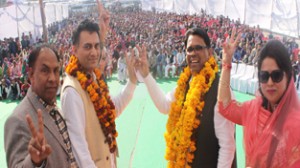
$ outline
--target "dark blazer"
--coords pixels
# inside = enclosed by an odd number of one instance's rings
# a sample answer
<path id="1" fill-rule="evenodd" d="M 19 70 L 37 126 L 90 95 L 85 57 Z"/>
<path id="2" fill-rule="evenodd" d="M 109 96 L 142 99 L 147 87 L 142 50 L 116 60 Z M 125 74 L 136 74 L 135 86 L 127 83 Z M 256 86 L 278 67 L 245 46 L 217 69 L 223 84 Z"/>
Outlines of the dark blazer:
<path id="1" fill-rule="evenodd" d="M 214 121 L 214 109 L 217 102 L 217 98 L 219 81 L 219 75 L 216 75 L 216 77 L 211 87 L 204 97 L 205 105 L 203 109 L 202 114 L 201 116 L 198 116 L 201 121 L 201 123 L 194 133 L 197 138 L 196 145 L 196 150 L 194 153 L 194 157 L 195 157 L 191 165 L 192 168 L 217 168 L 220 148 L 218 138 L 216 137 Z M 235 158 L 232 164 L 232 168 L 236 168 L 236 163 Z"/>
<path id="2" fill-rule="evenodd" d="M 43 105 L 39 102 L 35 95 L 30 88 L 27 93 L 26 97 L 22 101 L 14 110 L 7 120 L 5 124 L 5 132 L 4 139 L 7 165 L 9 168 L 14 167 L 33 168 L 33 165 L 30 156 L 28 152 L 28 145 L 31 138 L 31 133 L 28 126 L 25 115 L 29 113 L 37 129 L 38 127 L 37 109 L 41 109 L 43 113 L 44 128 L 44 132 L 47 143 L 52 147 L 52 153 L 48 156 L 46 164 L 46 168 L 65 168 L 70 167 L 70 161 L 65 144 L 64 145 L 63 139 L 58 130 L 58 128 L 50 115 Z"/>

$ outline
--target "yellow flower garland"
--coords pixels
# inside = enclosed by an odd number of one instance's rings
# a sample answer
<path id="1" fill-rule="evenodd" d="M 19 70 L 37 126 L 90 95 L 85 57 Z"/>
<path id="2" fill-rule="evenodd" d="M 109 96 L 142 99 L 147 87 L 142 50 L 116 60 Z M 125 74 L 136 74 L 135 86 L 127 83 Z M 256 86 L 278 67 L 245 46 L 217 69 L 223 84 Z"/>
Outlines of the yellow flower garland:
<path id="1" fill-rule="evenodd" d="M 193 76 L 192 80 L 190 83 L 190 88 L 187 93 L 187 85 L 191 76 L 191 72 L 189 67 L 185 68 L 183 73 L 181 74 L 177 83 L 177 88 L 175 92 L 175 101 L 171 104 L 171 108 L 169 113 L 169 117 L 167 123 L 167 130 L 165 134 L 166 144 L 167 146 L 165 158 L 168 160 L 168 168 L 189 168 L 194 158 L 194 153 L 196 150 L 196 139 L 191 138 L 195 130 L 200 124 L 199 116 L 201 115 L 205 103 L 203 98 L 211 86 L 215 78 L 215 76 L 218 71 L 218 67 L 214 58 L 210 56 L 210 58 L 205 64 L 202 70 L 197 75 Z M 186 100 L 184 99 L 186 94 Z"/>
<path id="2" fill-rule="evenodd" d="M 115 124 L 116 114 L 115 107 L 109 95 L 109 91 L 107 86 L 101 77 L 101 73 L 100 70 L 96 69 L 94 71 L 97 81 L 93 80 L 91 75 L 84 73 L 78 60 L 75 56 L 71 56 L 68 64 L 66 68 L 66 72 L 70 75 L 77 78 L 83 90 L 85 90 L 89 95 L 92 102 L 94 106 L 95 111 L 102 129 L 105 136 L 105 142 L 108 143 L 111 154 L 115 152 L 117 147 L 116 138 L 118 135 Z"/>

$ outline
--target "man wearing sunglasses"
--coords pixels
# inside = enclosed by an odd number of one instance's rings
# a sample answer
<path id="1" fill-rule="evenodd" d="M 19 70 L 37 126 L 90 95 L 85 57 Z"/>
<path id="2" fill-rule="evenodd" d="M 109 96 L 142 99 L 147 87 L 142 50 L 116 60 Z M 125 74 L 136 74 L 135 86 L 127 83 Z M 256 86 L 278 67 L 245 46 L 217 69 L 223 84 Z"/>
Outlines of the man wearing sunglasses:
<path id="1" fill-rule="evenodd" d="M 207 34 L 204 30 L 198 28 L 194 28 L 187 31 L 184 44 L 186 49 L 185 52 L 188 67 L 184 69 L 179 78 L 177 86 L 174 90 L 165 95 L 158 86 L 155 81 L 149 73 L 149 71 L 145 47 L 140 49 L 141 62 L 137 68 L 143 76 L 149 93 L 154 103 L 159 111 L 164 114 L 168 114 L 167 130 L 165 136 L 167 147 L 166 154 L 166 158 L 168 162 L 168 167 L 184 167 L 188 165 L 193 168 L 208 168 L 219 167 L 223 168 L 236 167 L 233 163 L 235 150 L 234 129 L 234 124 L 221 116 L 217 111 L 217 95 L 219 79 L 217 65 L 215 60 L 212 55 L 213 50 L 210 46 L 210 40 Z"/>

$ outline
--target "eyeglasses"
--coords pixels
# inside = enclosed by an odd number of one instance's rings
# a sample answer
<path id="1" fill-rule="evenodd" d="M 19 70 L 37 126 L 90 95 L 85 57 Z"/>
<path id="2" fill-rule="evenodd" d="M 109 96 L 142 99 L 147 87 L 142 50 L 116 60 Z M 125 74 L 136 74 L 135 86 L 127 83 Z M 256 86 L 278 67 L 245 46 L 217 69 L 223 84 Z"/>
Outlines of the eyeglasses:
<path id="1" fill-rule="evenodd" d="M 210 48 L 206 46 L 196 45 L 195 46 L 191 46 L 186 49 L 187 53 L 192 53 L 193 51 L 197 52 L 202 50 L 206 48 Z"/>
<path id="2" fill-rule="evenodd" d="M 270 76 L 272 80 L 272 81 L 276 83 L 278 83 L 282 81 L 284 74 L 285 73 L 281 70 L 275 70 L 270 73 L 267 71 L 263 71 L 259 72 L 258 78 L 259 78 L 260 83 L 267 83 L 269 79 Z"/>

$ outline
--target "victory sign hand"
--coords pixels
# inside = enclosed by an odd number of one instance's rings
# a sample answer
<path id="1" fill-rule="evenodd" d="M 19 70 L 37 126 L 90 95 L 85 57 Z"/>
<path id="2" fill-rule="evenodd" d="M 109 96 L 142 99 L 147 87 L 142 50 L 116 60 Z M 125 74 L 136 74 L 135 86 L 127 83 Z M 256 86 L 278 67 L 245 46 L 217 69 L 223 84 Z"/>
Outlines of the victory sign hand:
<path id="1" fill-rule="evenodd" d="M 223 59 L 222 59 L 224 63 L 232 64 L 231 63 L 231 61 L 234 53 L 239 42 L 241 37 L 241 33 L 239 33 L 237 37 L 235 37 L 236 35 L 236 27 L 234 27 L 231 34 L 229 42 L 224 42 L 223 45 Z"/>
<path id="2" fill-rule="evenodd" d="M 36 129 L 33 123 L 32 119 L 29 114 L 26 115 L 26 119 L 30 129 L 31 135 L 31 139 L 28 145 L 28 151 L 31 157 L 32 162 L 36 165 L 34 166 L 40 166 L 45 159 L 50 155 L 52 150 L 48 143 L 47 145 L 44 133 L 44 125 L 42 116 L 42 112 L 39 108 L 37 111 L 38 117 L 38 132 Z"/>

